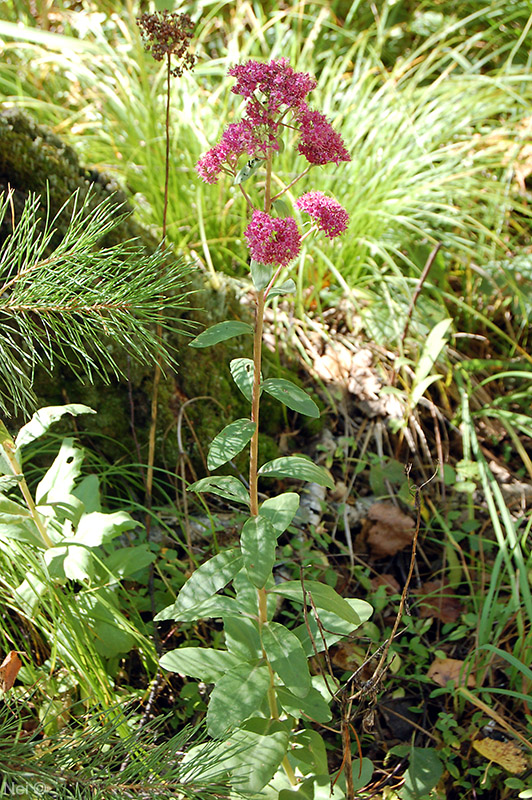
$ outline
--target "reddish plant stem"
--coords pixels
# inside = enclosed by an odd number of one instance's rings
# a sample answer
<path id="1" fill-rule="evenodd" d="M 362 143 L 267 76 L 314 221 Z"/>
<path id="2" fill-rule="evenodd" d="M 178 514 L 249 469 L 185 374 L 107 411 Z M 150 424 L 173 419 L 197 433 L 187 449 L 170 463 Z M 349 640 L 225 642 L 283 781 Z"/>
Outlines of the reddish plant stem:
<path id="1" fill-rule="evenodd" d="M 159 351 L 154 372 L 151 402 L 151 415 L 148 448 L 148 458 L 146 478 L 146 492 L 145 503 L 147 511 L 145 523 L 148 539 L 150 534 L 154 467 L 156 436 L 156 432 L 158 413 L 158 393 L 162 371 L 162 358 Z M 167 53 L 166 96 L 165 141 L 166 146 L 165 155 L 165 172 L 162 229 L 162 244 L 166 246 L 167 218 L 169 179 L 170 135 L 170 118 L 171 62 L 171 54 Z M 159 318 L 156 327 L 156 338 L 158 345 L 162 340 L 162 325 Z"/>
<path id="2" fill-rule="evenodd" d="M 258 516 L 258 443 L 260 396 L 260 385 L 264 307 L 265 303 L 263 290 L 257 293 L 253 357 L 254 367 L 251 420 L 256 426 L 250 445 L 250 468 L 249 472 L 250 512 L 252 516 Z"/>

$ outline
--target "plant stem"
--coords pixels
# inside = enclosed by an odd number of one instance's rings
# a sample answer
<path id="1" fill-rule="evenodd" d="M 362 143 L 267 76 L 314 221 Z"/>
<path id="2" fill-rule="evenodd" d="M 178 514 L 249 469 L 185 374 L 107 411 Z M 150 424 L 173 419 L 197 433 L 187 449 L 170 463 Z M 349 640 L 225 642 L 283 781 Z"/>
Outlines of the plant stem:
<path id="1" fill-rule="evenodd" d="M 266 289 L 257 291 L 253 353 L 254 373 L 253 380 L 251 420 L 257 424 L 250 445 L 250 465 L 249 476 L 250 512 L 252 516 L 258 516 L 258 452 L 259 430 L 260 388 L 261 375 L 262 345 L 265 299 L 280 271 L 280 266 L 274 277 Z M 279 719 L 279 713 L 274 682 L 274 672 L 263 649 L 263 654 L 270 673 L 270 686 L 268 690 L 268 701 L 271 719 Z M 266 164 L 266 179 L 264 209 L 267 214 L 271 207 L 271 190 L 272 156 L 270 149 Z M 267 593 L 265 587 L 257 590 L 258 597 L 259 625 L 259 634 L 263 625 L 267 623 Z M 286 755 L 281 763 L 291 785 L 295 786 L 297 782 L 294 771 Z"/>
<path id="2" fill-rule="evenodd" d="M 263 322 L 264 318 L 265 296 L 265 290 L 257 290 L 253 354 L 254 372 L 252 394 L 251 422 L 255 422 L 256 426 L 250 445 L 249 491 L 250 495 L 250 512 L 252 516 L 258 516 L 258 452 L 259 430 L 260 389 L 261 369 Z M 265 212 L 268 213 L 271 203 L 272 150 L 270 148 L 266 161 L 266 174 L 264 208 Z"/>
<path id="3" fill-rule="evenodd" d="M 12 451 L 14 444 L 11 439 L 5 438 L 4 434 L 1 442 L 4 453 L 13 471 L 13 475 L 17 476 L 21 476 L 19 483 L 20 488 L 28 509 L 46 548 L 52 548 L 54 545 L 48 535 L 44 524 L 40 515 L 37 510 L 35 503 L 26 482 L 20 465 Z"/>
<path id="4" fill-rule="evenodd" d="M 146 478 L 146 494 L 145 503 L 147 511 L 145 524 L 148 538 L 150 533 L 154 466 L 157 422 L 158 414 L 158 393 L 162 369 L 162 358 L 159 352 L 154 372 L 151 402 L 151 416 L 149 434 L 147 471 Z M 162 240 L 163 248 L 166 244 L 167 218 L 169 177 L 170 133 L 170 104 L 171 98 L 170 94 L 171 86 L 171 53 L 167 53 L 166 98 L 165 137 L 165 172 L 162 229 Z M 156 337 L 157 343 L 162 343 L 162 325 L 159 317 L 156 327 Z"/>
<path id="5" fill-rule="evenodd" d="M 164 243 L 166 238 L 168 200 L 169 178 L 170 135 L 170 110 L 171 88 L 171 53 L 167 53 L 167 57 L 166 106 L 165 131 L 165 142 L 166 146 L 165 157 L 165 172 L 164 195 L 162 230 L 162 239 Z"/>
<path id="6" fill-rule="evenodd" d="M 266 173 L 265 192 L 264 209 L 265 213 L 269 213 L 271 206 L 271 188 L 272 166 L 272 152 L 270 148 L 268 151 L 268 156 L 266 160 Z"/>
<path id="7" fill-rule="evenodd" d="M 260 386 L 264 308 L 265 304 L 264 290 L 257 292 L 253 356 L 254 368 L 252 399 L 251 420 L 257 424 L 250 445 L 250 466 L 249 470 L 250 512 L 253 517 L 258 515 L 258 453 L 259 429 Z"/>

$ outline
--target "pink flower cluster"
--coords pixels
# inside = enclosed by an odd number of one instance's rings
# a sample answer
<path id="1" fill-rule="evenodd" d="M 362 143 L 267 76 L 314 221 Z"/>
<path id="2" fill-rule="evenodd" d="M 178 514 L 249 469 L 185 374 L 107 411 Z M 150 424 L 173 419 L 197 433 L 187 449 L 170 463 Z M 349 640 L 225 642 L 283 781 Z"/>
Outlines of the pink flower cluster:
<path id="1" fill-rule="evenodd" d="M 313 165 L 323 165 L 330 162 L 338 163 L 352 160 L 342 139 L 323 114 L 309 108 L 304 98 L 316 87 L 316 81 L 310 74 L 293 71 L 285 57 L 265 64 L 251 60 L 228 71 L 237 80 L 232 92 L 248 99 L 243 122 L 229 124 L 218 143 L 198 160 L 197 172 L 206 183 L 215 183 L 222 172 L 236 177 L 240 157 L 245 154 L 250 158 L 268 159 L 272 150 L 279 150 L 278 132 L 282 125 L 299 132 L 300 138 L 297 150 Z M 252 259 L 267 265 L 286 266 L 300 253 L 301 239 L 296 220 L 291 217 L 276 218 L 255 208 L 245 234 Z M 336 200 L 316 191 L 305 194 L 296 202 L 296 206 L 310 215 L 317 227 L 332 239 L 345 231 L 349 221 L 348 214 Z M 291 114 L 291 120 L 286 121 L 287 112 Z"/>
<path id="2" fill-rule="evenodd" d="M 238 160 L 243 153 L 247 153 L 251 157 L 263 152 L 263 143 L 255 136 L 252 125 L 247 121 L 229 124 L 223 133 L 219 143 L 209 150 L 197 163 L 196 168 L 201 178 L 208 183 L 215 183 L 218 179 L 220 172 L 225 170 L 233 174 L 236 170 Z"/>
<path id="3" fill-rule="evenodd" d="M 307 192 L 295 201 L 295 206 L 309 214 L 320 230 L 324 231 L 327 236 L 331 239 L 343 233 L 347 228 L 349 221 L 349 216 L 346 210 L 333 198 L 327 196 L 323 193 L 319 191 Z"/>
<path id="4" fill-rule="evenodd" d="M 279 112 L 283 105 L 289 108 L 298 108 L 308 93 L 317 86 L 315 78 L 306 73 L 299 73 L 294 71 L 285 57 L 265 64 L 251 60 L 242 65 L 238 65 L 230 69 L 228 74 L 236 78 L 237 82 L 231 92 L 253 100 L 257 90 L 266 96 L 266 106 L 270 115 Z"/>
<path id="5" fill-rule="evenodd" d="M 298 150 L 311 164 L 322 165 L 331 162 L 350 161 L 351 157 L 346 149 L 341 136 L 332 127 L 324 115 L 317 111 L 312 110 L 305 105 L 297 115 L 300 123 L 300 131 L 301 137 L 298 146 Z"/>
<path id="6" fill-rule="evenodd" d="M 279 266 L 285 266 L 289 263 L 300 253 L 300 235 L 296 221 L 293 217 L 281 218 L 275 218 L 259 210 L 254 210 L 249 224 L 245 233 L 252 259 L 264 264 L 273 264 Z"/>
<path id="7" fill-rule="evenodd" d="M 198 160 L 197 170 L 201 178 L 208 183 L 215 183 L 223 171 L 235 176 L 240 155 L 266 157 L 268 149 L 279 150 L 279 143 L 277 137 L 278 129 L 286 112 L 290 109 L 300 132 L 299 152 L 312 164 L 321 165 L 331 162 L 349 161 L 350 157 L 340 136 L 332 127 L 324 115 L 309 108 L 305 101 L 307 95 L 316 85 L 316 80 L 308 74 L 294 71 L 285 58 L 265 63 L 251 60 L 230 69 L 229 74 L 237 79 L 232 91 L 248 99 L 244 121 L 229 125 L 222 135 L 221 141 Z"/>

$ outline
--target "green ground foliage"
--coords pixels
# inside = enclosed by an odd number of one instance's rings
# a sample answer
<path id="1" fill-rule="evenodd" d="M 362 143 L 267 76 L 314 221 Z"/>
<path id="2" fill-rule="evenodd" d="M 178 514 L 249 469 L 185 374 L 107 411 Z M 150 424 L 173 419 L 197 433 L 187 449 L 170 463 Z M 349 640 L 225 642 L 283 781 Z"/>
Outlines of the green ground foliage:
<path id="1" fill-rule="evenodd" d="M 170 8 L 193 16 L 196 68 L 171 81 L 168 129 L 165 65 L 146 52 L 136 21 L 148 2 L 0 1 L 0 357 L 0 657 L 0 794 L 40 798 L 246 797 L 405 800 L 505 800 L 532 797 L 532 558 L 531 203 L 532 17 L 528 0 L 272 2 L 194 2 Z M 342 240 L 305 239 L 299 257 L 278 275 L 281 283 L 293 278 L 293 291 L 272 301 L 266 313 L 260 436 L 260 506 L 247 515 L 248 454 L 241 449 L 253 433 L 243 375 L 232 378 L 227 363 L 251 356 L 251 335 L 221 340 L 212 348 L 187 347 L 192 335 L 223 320 L 252 323 L 257 288 L 249 278 L 246 201 L 229 174 L 212 185 L 199 180 L 194 164 L 243 113 L 227 69 L 238 62 L 283 58 L 318 79 L 311 99 L 341 134 L 353 160 L 311 171 L 291 187 L 306 163 L 293 155 L 295 133 L 274 161 L 275 185 L 288 204 L 315 188 L 335 197 L 350 214 L 349 228 Z M 162 343 L 169 349 L 159 390 L 153 494 L 146 487 L 154 370 Z M 165 253 L 161 250 L 167 140 L 170 152 Z M 34 417 L 37 395 L 48 408 Z"/>

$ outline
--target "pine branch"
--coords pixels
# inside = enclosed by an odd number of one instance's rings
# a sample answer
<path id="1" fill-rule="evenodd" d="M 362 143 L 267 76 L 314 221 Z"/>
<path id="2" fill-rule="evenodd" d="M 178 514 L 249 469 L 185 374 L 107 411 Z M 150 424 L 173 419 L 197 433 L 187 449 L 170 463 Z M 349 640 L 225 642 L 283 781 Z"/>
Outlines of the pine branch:
<path id="1" fill-rule="evenodd" d="M 69 364 L 75 374 L 87 376 L 91 380 L 97 375 L 104 379 L 122 374 L 117 357 L 118 350 L 122 350 L 138 361 L 154 364 L 160 354 L 168 365 L 172 363 L 172 356 L 166 344 L 158 340 L 152 327 L 163 318 L 163 328 L 186 332 L 187 322 L 168 320 L 167 311 L 180 312 L 188 307 L 187 279 L 192 267 L 180 261 L 168 264 L 168 255 L 160 248 L 149 254 L 135 239 L 103 249 L 98 246 L 103 236 L 119 224 L 124 217 L 110 198 L 89 209 L 90 194 L 81 204 L 77 193 L 70 198 L 71 216 L 66 232 L 50 252 L 58 217 L 50 220 L 47 213 L 42 220 L 40 198 L 29 197 L 20 218 L 0 251 L 0 410 L 26 408 L 32 402 L 31 381 L 36 366 L 52 369 L 55 361 Z M 10 210 L 10 198 L 8 194 L 0 200 L 0 223 Z"/>

